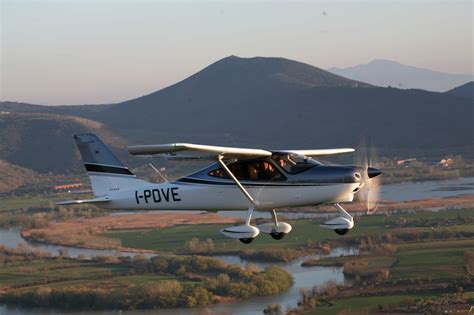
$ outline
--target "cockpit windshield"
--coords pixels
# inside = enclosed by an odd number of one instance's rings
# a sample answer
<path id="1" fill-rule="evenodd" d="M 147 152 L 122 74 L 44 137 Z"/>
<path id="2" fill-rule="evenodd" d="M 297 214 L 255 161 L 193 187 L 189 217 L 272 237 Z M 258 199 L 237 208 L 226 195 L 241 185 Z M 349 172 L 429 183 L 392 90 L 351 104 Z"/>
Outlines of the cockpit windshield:
<path id="1" fill-rule="evenodd" d="M 287 172 L 291 174 L 296 174 L 304 171 L 308 169 L 316 166 L 321 165 L 321 163 L 309 157 L 293 154 L 273 154 L 272 158 L 279 166 Z"/>

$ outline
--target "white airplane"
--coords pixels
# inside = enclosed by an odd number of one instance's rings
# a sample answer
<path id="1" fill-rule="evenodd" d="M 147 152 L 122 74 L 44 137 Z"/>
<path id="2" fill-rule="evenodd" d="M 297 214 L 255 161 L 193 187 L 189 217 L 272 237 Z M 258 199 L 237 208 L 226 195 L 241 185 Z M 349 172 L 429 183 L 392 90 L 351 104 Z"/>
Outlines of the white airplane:
<path id="1" fill-rule="evenodd" d="M 79 134 L 74 136 L 87 171 L 95 198 L 91 199 L 64 201 L 56 204 L 63 205 L 90 203 L 107 209 L 146 210 L 203 210 L 213 212 L 231 210 L 247 210 L 244 225 L 223 228 L 220 232 L 227 237 L 238 239 L 242 242 L 248 244 L 261 232 L 269 234 L 278 241 L 292 230 L 291 224 L 277 221 L 275 209 L 282 208 L 308 206 L 323 204 L 333 204 L 336 208 L 338 216 L 325 222 L 321 226 L 332 230 L 341 235 L 346 234 L 354 225 L 353 218 L 339 203 L 353 201 L 355 195 L 365 184 L 368 188 L 372 180 L 383 172 L 367 165 L 361 167 L 324 165 L 312 158 L 352 152 L 355 149 L 283 150 L 270 151 L 264 150 L 214 146 L 183 143 L 132 146 L 127 148 L 131 155 L 151 155 L 160 154 L 170 156 L 179 156 L 176 154 L 200 154 L 199 158 L 214 158 L 217 162 L 201 170 L 172 182 L 150 183 L 139 179 L 113 155 L 111 151 L 94 134 Z M 268 210 L 272 216 L 272 222 L 254 226 L 250 225 L 253 210 Z"/>

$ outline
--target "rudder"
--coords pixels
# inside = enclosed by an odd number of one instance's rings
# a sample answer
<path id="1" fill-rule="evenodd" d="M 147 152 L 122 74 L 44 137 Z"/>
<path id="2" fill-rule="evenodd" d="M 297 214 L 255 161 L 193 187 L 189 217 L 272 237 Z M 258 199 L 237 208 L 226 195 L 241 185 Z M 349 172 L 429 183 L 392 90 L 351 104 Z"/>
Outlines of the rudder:
<path id="1" fill-rule="evenodd" d="M 91 182 L 92 189 L 95 196 L 103 196 L 115 191 L 125 190 L 146 184 L 147 183 L 139 179 L 125 166 L 121 162 L 99 138 L 93 134 L 87 133 L 74 135 L 75 140 L 79 149 L 83 162 Z"/>

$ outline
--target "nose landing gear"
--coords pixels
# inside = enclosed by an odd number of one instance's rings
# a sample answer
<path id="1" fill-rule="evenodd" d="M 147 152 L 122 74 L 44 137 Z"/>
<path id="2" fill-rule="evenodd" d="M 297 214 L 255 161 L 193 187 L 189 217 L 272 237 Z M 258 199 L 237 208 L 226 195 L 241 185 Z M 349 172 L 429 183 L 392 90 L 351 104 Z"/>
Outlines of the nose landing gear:
<path id="1" fill-rule="evenodd" d="M 334 204 L 338 212 L 339 216 L 335 218 L 329 220 L 321 224 L 320 226 L 325 228 L 334 230 L 338 235 L 344 235 L 348 233 L 350 229 L 352 229 L 354 225 L 353 217 L 344 209 L 338 204 Z"/>

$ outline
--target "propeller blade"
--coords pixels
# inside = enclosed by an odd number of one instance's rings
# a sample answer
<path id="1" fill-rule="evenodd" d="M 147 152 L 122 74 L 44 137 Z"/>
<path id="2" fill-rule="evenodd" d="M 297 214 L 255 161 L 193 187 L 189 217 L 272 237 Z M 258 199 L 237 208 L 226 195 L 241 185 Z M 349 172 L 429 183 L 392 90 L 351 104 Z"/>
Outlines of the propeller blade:
<path id="1" fill-rule="evenodd" d="M 379 175 L 383 173 L 375 167 L 379 161 L 377 151 L 373 145 L 367 146 L 365 138 L 363 137 L 360 142 L 358 150 L 356 152 L 356 165 L 361 168 L 361 180 L 364 184 L 360 191 L 358 193 L 358 200 L 365 206 L 367 215 L 375 213 L 380 201 L 380 185 L 381 181 Z"/>

